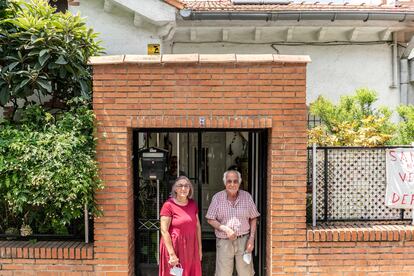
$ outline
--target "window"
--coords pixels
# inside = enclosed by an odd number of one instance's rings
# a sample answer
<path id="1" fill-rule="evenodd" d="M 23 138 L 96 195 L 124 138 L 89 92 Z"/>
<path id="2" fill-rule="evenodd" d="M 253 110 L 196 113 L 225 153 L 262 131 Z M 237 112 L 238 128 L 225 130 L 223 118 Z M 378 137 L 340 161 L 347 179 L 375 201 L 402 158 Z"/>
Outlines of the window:
<path id="1" fill-rule="evenodd" d="M 68 9 L 68 0 L 49 0 L 49 4 L 52 6 L 57 8 L 56 12 L 66 12 Z"/>

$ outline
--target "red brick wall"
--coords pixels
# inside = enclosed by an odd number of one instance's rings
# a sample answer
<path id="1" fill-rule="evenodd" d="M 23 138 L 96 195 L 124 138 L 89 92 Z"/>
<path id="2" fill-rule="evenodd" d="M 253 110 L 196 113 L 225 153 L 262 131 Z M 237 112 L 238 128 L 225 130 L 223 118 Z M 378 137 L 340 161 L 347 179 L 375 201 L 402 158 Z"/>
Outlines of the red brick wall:
<path id="1" fill-rule="evenodd" d="M 132 129 L 137 128 L 265 128 L 269 130 L 267 210 L 267 255 L 268 275 L 385 275 L 414 275 L 414 251 L 411 247 L 411 232 L 397 239 L 387 235 L 394 230 L 386 229 L 384 239 L 368 241 L 358 234 L 367 231 L 348 228 L 329 231 L 325 229 L 314 230 L 306 228 L 306 100 L 306 57 L 269 55 L 166 55 L 162 57 L 128 56 L 101 57 L 93 60 L 94 68 L 94 109 L 97 117 L 98 159 L 105 188 L 97 194 L 97 200 L 103 211 L 103 216 L 95 220 L 94 260 L 67 261 L 74 267 L 86 271 L 75 270 L 56 260 L 55 265 L 79 275 L 133 275 L 134 263 L 134 248 L 132 170 Z M 42 262 L 53 263 L 54 260 L 6 259 L 15 266 L 0 265 L 0 275 L 18 275 L 11 272 L 22 269 L 48 272 L 48 267 L 43 266 Z M 206 117 L 206 126 L 199 126 L 199 116 Z"/>
<path id="2" fill-rule="evenodd" d="M 133 238 L 131 225 L 133 216 L 132 197 L 125 195 L 130 192 L 131 185 L 129 156 L 132 142 L 129 132 L 134 128 L 184 128 L 199 127 L 199 115 L 206 118 L 206 128 L 268 128 L 270 136 L 269 154 L 268 227 L 268 259 L 273 271 L 278 272 L 280 263 L 278 256 L 273 254 L 273 248 L 298 245 L 304 247 L 306 240 L 305 211 L 306 154 L 306 124 L 305 81 L 306 63 L 298 57 L 276 61 L 272 55 L 262 56 L 238 56 L 230 55 L 208 56 L 189 55 L 177 56 L 163 56 L 163 62 L 156 61 L 157 57 L 137 60 L 137 57 L 127 57 L 123 64 L 113 64 L 119 62 L 113 60 L 108 64 L 95 64 L 94 69 L 94 109 L 99 122 L 98 131 L 98 159 L 101 165 L 103 178 L 107 189 L 99 193 L 98 197 L 106 215 L 117 217 L 117 221 L 98 219 L 95 227 L 100 235 L 97 239 L 97 244 L 101 244 L 100 239 L 122 241 L 133 245 Z M 132 266 L 133 247 L 119 247 L 115 251 L 115 244 L 105 243 L 95 254 L 104 264 L 109 258 L 123 260 Z M 125 214 L 118 214 L 113 210 L 127 210 Z M 118 269 L 128 269 L 120 265 Z"/>
<path id="3" fill-rule="evenodd" d="M 42 275 L 46 276 L 59 275 L 88 275 L 93 274 L 94 269 L 93 252 L 93 245 L 80 242 L 73 242 L 69 241 L 65 242 L 51 242 L 43 241 L 35 243 L 28 241 L 0 241 L 0 276 L 17 275 Z"/>

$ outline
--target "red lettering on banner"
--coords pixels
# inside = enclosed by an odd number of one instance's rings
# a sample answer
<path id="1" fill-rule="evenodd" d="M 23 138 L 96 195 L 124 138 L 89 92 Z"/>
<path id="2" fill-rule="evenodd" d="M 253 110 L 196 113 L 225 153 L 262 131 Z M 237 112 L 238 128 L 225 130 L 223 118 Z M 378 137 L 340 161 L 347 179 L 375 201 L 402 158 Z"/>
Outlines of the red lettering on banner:
<path id="1" fill-rule="evenodd" d="M 399 161 L 406 163 L 413 163 L 414 161 L 414 152 L 401 152 L 400 155 Z M 393 160 L 391 161 L 395 161 L 397 160 Z"/>
<path id="2" fill-rule="evenodd" d="M 403 197 L 402 202 L 401 200 L 401 204 L 406 204 L 406 200 L 405 202 L 406 197 L 408 197 L 408 194 L 404 194 Z"/>
<path id="3" fill-rule="evenodd" d="M 414 182 L 414 173 L 402 173 L 400 172 L 398 173 L 400 178 L 402 182 Z"/>
<path id="4" fill-rule="evenodd" d="M 414 203 L 414 194 L 406 194 L 398 195 L 398 194 L 394 192 L 392 196 L 392 204 L 398 203 L 403 205 L 407 205 L 408 203 L 409 198 L 411 197 L 410 201 L 410 205 L 413 205 Z"/>
<path id="5" fill-rule="evenodd" d="M 400 178 L 404 183 L 406 178 L 406 173 L 403 173 L 403 175 L 400 171 L 399 174 Z"/>
<path id="6" fill-rule="evenodd" d="M 414 208 L 414 150 L 410 149 L 411 150 L 391 150 L 387 151 L 388 156 L 387 157 L 387 168 L 389 174 L 387 177 L 387 187 L 387 193 L 386 204 L 398 208 Z"/>
<path id="7" fill-rule="evenodd" d="M 389 153 L 392 158 L 391 157 L 391 161 L 396 161 L 397 159 L 397 157 L 395 155 L 395 151 L 391 150 Z"/>
<path id="8" fill-rule="evenodd" d="M 401 152 L 401 156 L 400 161 L 407 161 L 407 159 L 404 153 L 405 152 Z"/>
<path id="9" fill-rule="evenodd" d="M 400 197 L 394 192 L 392 198 L 392 203 L 395 203 L 399 201 Z M 397 198 L 397 199 L 394 198 L 398 197 Z"/>
<path id="10" fill-rule="evenodd" d="M 391 157 L 391 161 L 398 161 L 396 160 L 406 163 L 413 163 L 414 161 L 414 152 L 396 152 L 393 150 L 392 149 L 389 153 Z"/>

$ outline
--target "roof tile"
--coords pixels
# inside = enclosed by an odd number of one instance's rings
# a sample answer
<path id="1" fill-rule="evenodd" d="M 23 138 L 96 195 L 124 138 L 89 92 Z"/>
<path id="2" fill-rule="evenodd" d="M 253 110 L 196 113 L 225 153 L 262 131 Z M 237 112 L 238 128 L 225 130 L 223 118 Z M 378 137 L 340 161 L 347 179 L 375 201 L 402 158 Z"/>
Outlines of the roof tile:
<path id="1" fill-rule="evenodd" d="M 181 0 L 185 7 L 194 11 L 205 12 L 211 11 L 218 12 L 244 12 L 259 11 L 263 12 L 280 11 L 322 11 L 326 10 L 331 11 L 335 10 L 342 11 L 340 10 L 353 11 L 383 11 L 391 12 L 414 11 L 414 0 L 400 0 L 397 5 L 384 4 L 385 1 L 381 1 L 377 4 L 363 3 L 365 2 L 357 3 L 351 1 L 339 3 L 333 1 L 322 3 L 316 0 L 299 2 L 292 2 L 288 4 L 250 4 L 236 5 L 230 0 Z"/>

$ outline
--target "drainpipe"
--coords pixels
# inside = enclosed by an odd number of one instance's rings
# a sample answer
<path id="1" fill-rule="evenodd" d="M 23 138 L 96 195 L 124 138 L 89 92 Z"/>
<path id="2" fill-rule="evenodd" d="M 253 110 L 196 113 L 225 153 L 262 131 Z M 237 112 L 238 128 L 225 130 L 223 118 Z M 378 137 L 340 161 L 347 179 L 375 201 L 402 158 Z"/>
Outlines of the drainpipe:
<path id="1" fill-rule="evenodd" d="M 400 104 L 414 104 L 414 36 L 412 35 L 410 40 L 407 45 L 402 55 L 401 62 L 401 77 L 400 100 Z M 406 64 L 403 65 L 403 59 Z"/>
<path id="2" fill-rule="evenodd" d="M 403 57 L 400 61 L 400 104 L 408 104 L 408 98 L 409 80 L 409 73 L 408 66 L 409 64 L 408 59 L 404 58 Z"/>
<path id="3" fill-rule="evenodd" d="M 407 103 L 412 104 L 414 104 L 414 91 L 413 87 L 414 81 L 414 59 L 410 59 L 409 57 L 408 61 L 409 73 L 409 84 L 407 88 Z"/>
<path id="4" fill-rule="evenodd" d="M 392 82 L 390 86 L 390 88 L 397 88 L 398 86 L 398 56 L 397 39 L 397 35 L 395 31 L 393 34 L 392 54 Z"/>
<path id="5" fill-rule="evenodd" d="M 414 104 L 414 85 L 413 87 L 414 81 L 414 36 L 413 36 L 408 44 L 406 49 L 409 51 L 406 51 L 404 57 L 409 56 L 407 57 L 408 63 L 408 73 L 407 94 L 407 104 Z"/>

